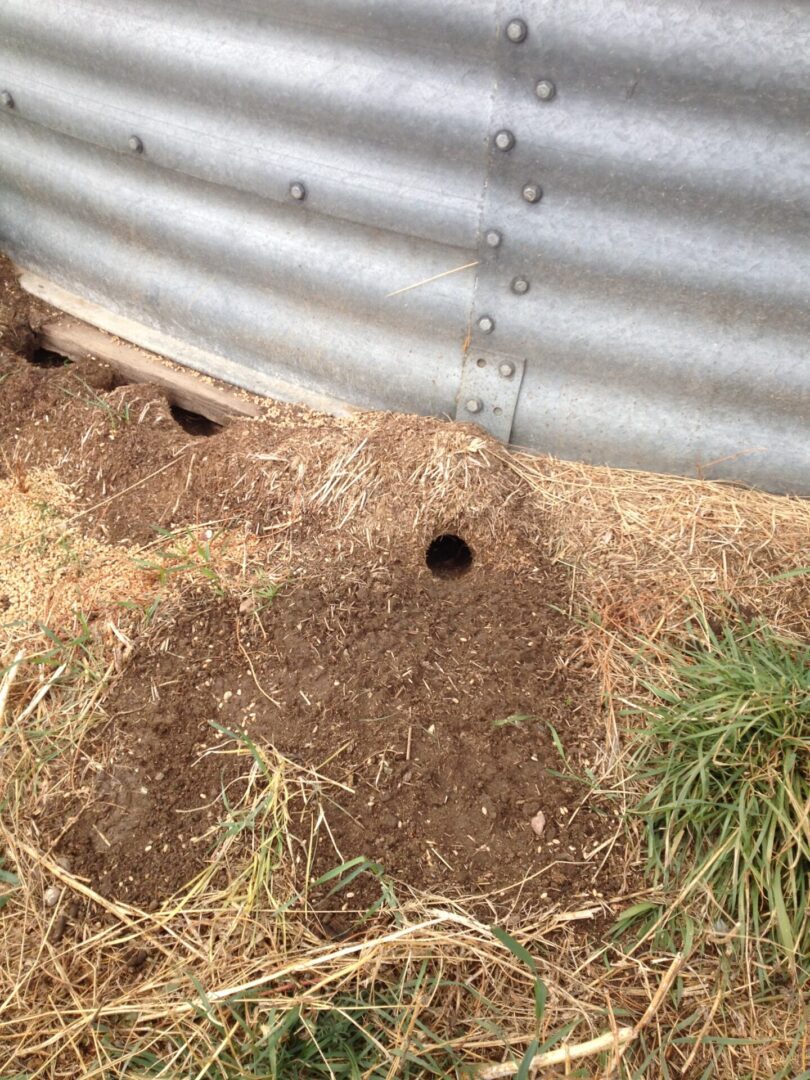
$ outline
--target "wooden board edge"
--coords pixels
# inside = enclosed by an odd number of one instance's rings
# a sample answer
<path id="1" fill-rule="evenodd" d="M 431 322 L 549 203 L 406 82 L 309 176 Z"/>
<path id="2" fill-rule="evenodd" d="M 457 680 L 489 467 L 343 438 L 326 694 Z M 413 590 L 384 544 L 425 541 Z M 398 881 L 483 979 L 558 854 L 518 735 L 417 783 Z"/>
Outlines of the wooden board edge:
<path id="1" fill-rule="evenodd" d="M 39 338 L 41 347 L 75 360 L 91 357 L 107 362 L 119 372 L 127 382 L 153 384 L 164 390 L 170 404 L 197 413 L 218 424 L 224 424 L 236 416 L 255 417 L 262 415 L 257 405 L 166 364 L 161 358 L 112 337 L 101 330 L 70 316 L 62 315 L 46 322 L 40 327 Z"/>

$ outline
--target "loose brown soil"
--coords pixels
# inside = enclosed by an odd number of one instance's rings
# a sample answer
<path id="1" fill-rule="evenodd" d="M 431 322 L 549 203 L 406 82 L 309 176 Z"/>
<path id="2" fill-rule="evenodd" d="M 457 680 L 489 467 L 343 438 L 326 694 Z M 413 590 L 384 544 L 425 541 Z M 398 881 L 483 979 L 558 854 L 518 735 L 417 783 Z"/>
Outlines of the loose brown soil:
<path id="1" fill-rule="evenodd" d="M 26 358 L 32 357 L 37 349 L 36 331 L 45 319 L 53 315 L 54 311 L 48 305 L 24 292 L 19 286 L 11 262 L 0 253 L 0 355 L 4 351 Z"/>
<path id="2" fill-rule="evenodd" d="M 185 886 L 210 860 L 253 758 L 235 754 L 232 732 L 249 738 L 277 768 L 276 753 L 313 777 L 312 798 L 291 803 L 290 830 L 311 881 L 344 862 L 366 856 L 403 890 L 484 901 L 501 914 L 558 904 L 575 910 L 623 888 L 609 850 L 620 827 L 610 806 L 592 797 L 582 777 L 605 742 L 595 681 L 582 658 L 577 628 L 568 616 L 570 571 L 550 561 L 540 522 L 522 513 L 510 469 L 479 468 L 491 445 L 478 431 L 410 417 L 363 417 L 340 421 L 267 402 L 262 420 L 236 420 L 220 431 L 170 409 L 162 392 L 147 386 L 119 386 L 116 374 L 104 363 L 35 363 L 7 354 L 0 360 L 0 472 L 24 486 L 27 477 L 48 466 L 71 488 L 79 528 L 108 543 L 145 544 L 143 563 L 172 584 L 156 620 L 140 632 L 84 748 L 90 756 L 78 787 L 53 794 L 37 826 L 99 893 L 151 909 Z M 208 565 L 207 542 L 224 534 L 251 537 L 250 566 L 237 585 L 218 565 Z M 380 897 L 379 879 L 370 871 L 335 893 L 314 889 L 320 909 L 363 911 Z M 453 574 L 453 565 L 426 566 L 429 543 L 447 531 L 463 537 L 472 551 L 472 565 Z M 161 530 L 182 528 L 191 569 L 167 558 Z M 273 599 L 259 586 L 268 571 L 281 586 Z M 540 836 L 530 824 L 540 811 L 546 820 Z"/>
<path id="3" fill-rule="evenodd" d="M 284 589 L 261 614 L 240 612 L 238 603 L 199 592 L 185 598 L 187 607 L 129 666 L 106 706 L 112 719 L 110 764 L 92 783 L 90 804 L 61 844 L 76 869 L 103 892 L 146 907 L 185 884 L 206 863 L 222 812 L 221 791 L 237 801 L 246 760 L 226 756 L 221 728 L 246 736 L 343 785 L 295 816 L 291 828 L 304 846 L 315 815 L 325 814 L 329 829 L 320 828 L 313 873 L 317 875 L 357 856 L 366 856 L 412 888 L 443 894 L 492 894 L 500 908 L 560 899 L 577 906 L 619 883 L 586 858 L 617 827 L 606 806 L 597 805 L 581 782 L 556 775 L 566 767 L 552 741 L 551 724 L 576 769 L 591 752 L 596 702 L 585 672 L 568 670 L 572 646 L 568 621 L 549 605 L 565 600 L 563 575 L 540 571 L 518 584 L 512 575 L 474 573 L 446 581 L 403 567 L 372 576 Z M 365 876 L 339 906 L 366 907 L 379 897 L 373 875 Z M 529 822 L 542 809 L 546 830 L 538 839 Z"/>

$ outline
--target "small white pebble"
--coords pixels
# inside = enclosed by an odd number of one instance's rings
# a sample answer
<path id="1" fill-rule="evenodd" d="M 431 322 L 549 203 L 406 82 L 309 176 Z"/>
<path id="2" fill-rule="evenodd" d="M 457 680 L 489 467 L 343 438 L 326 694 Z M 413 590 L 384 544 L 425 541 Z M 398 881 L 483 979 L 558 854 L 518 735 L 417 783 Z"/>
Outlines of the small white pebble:
<path id="1" fill-rule="evenodd" d="M 45 891 L 43 896 L 44 902 L 48 907 L 55 907 L 59 900 L 61 895 L 61 890 L 56 886 L 50 886 Z"/>
<path id="2" fill-rule="evenodd" d="M 487 815 L 487 808 L 484 806 L 482 806 L 481 809 L 482 814 L 485 816 Z"/>

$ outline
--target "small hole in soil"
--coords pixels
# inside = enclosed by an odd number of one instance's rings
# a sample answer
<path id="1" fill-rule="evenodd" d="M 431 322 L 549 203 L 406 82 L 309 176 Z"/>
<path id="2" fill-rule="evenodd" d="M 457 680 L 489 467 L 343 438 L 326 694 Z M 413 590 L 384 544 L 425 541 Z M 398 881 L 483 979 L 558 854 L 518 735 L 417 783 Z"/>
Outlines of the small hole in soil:
<path id="1" fill-rule="evenodd" d="M 64 366 L 71 363 L 69 358 L 44 348 L 37 348 L 29 358 L 29 362 L 33 365 L 42 368 L 55 368 Z"/>
<path id="2" fill-rule="evenodd" d="M 434 576 L 446 578 L 460 576 L 469 570 L 473 561 L 472 551 L 465 541 L 460 537 L 454 534 L 442 534 L 434 539 L 427 548 L 426 557 L 426 563 Z"/>
<path id="3" fill-rule="evenodd" d="M 212 436 L 221 431 L 221 425 L 202 415 L 186 409 L 173 403 L 170 407 L 171 415 L 177 424 L 190 435 L 197 437 L 203 437 Z"/>

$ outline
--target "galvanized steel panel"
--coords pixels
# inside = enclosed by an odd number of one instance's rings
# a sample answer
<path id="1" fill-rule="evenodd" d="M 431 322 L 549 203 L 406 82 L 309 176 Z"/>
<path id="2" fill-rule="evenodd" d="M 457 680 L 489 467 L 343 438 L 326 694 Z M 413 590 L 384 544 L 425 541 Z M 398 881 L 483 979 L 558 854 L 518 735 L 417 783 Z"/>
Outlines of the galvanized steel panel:
<path id="1" fill-rule="evenodd" d="M 482 423 L 504 438 L 566 457 L 742 480 L 778 490 L 810 491 L 810 307 L 806 284 L 810 267 L 810 5 L 772 0 L 664 0 L 654 5 L 628 0 L 402 0 L 396 4 L 327 0 L 203 4 L 190 0 L 134 0 L 123 8 L 91 0 L 0 0 L 0 85 L 14 100 L 0 115 L 0 243 L 20 264 L 98 303 L 237 363 L 246 387 L 267 374 L 367 406 L 454 415 Z M 294 182 L 304 185 L 305 199 L 291 197 Z M 526 201 L 527 184 L 543 197 Z"/>

